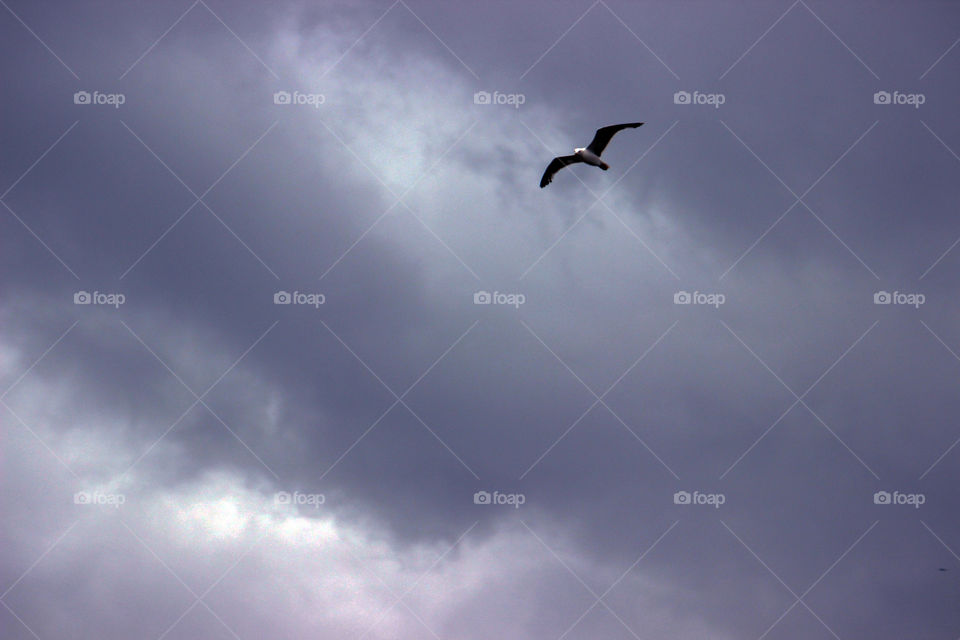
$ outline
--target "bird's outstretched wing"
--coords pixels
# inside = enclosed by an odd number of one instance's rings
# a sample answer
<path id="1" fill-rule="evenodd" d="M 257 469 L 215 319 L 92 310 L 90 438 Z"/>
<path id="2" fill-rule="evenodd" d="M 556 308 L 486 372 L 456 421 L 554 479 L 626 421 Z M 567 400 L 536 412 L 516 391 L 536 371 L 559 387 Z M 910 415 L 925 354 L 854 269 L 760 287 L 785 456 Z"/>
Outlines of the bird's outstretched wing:
<path id="1" fill-rule="evenodd" d="M 640 126 L 645 123 L 639 122 L 634 123 L 627 123 L 614 125 L 603 127 L 597 130 L 593 139 L 588 146 L 587 149 L 598 156 L 600 156 L 614 135 L 621 130 L 627 128 L 635 128 Z"/>
<path id="2" fill-rule="evenodd" d="M 567 165 L 575 163 L 582 162 L 581 158 L 577 155 L 572 155 L 555 157 L 547 167 L 541 179 L 540 186 L 542 188 L 551 183 L 554 174 Z"/>

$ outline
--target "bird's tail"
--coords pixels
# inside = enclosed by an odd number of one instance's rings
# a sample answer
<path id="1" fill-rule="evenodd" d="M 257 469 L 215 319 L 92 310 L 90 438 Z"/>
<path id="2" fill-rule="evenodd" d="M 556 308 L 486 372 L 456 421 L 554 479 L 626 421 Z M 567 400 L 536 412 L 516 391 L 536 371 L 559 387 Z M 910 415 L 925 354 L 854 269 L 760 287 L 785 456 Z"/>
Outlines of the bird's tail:
<path id="1" fill-rule="evenodd" d="M 609 169 L 610 167 L 611 166 L 606 163 L 601 161 L 600 168 L 605 171 Z"/>

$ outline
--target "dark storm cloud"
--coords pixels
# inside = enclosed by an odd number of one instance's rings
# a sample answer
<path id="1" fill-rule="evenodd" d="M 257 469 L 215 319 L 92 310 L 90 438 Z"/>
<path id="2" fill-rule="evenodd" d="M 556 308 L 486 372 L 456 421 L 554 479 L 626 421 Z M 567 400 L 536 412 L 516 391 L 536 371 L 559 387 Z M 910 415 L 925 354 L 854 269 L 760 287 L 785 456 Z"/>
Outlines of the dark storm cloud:
<path id="1" fill-rule="evenodd" d="M 480 518 L 470 537 L 491 547 L 456 551 L 452 567 L 472 567 L 486 558 L 503 562 L 504 591 L 528 583 L 533 612 L 448 629 L 454 635 L 520 626 L 532 637 L 558 637 L 594 600 L 533 533 L 600 594 L 669 529 L 607 601 L 628 627 L 661 635 L 761 635 L 801 595 L 823 624 L 801 602 L 774 627 L 780 634 L 898 637 L 923 630 L 946 638 L 958 622 L 940 566 L 956 563 L 955 450 L 938 460 L 956 438 L 955 253 L 938 260 L 960 233 L 954 214 L 960 133 L 954 119 L 956 53 L 947 53 L 960 21 L 950 8 L 859 5 L 609 5 L 602 3 L 458 8 L 413 3 L 354 8 L 196 4 L 156 47 L 139 57 L 187 8 L 10 6 L 63 60 L 69 71 L 7 11 L 5 74 L 17 88 L 3 107 L 5 218 L 5 389 L 12 443 L 54 467 L 65 491 L 103 483 L 131 495 L 133 527 L 201 589 L 219 573 L 193 558 L 204 542 L 162 523 L 162 513 L 253 543 L 230 527 L 237 517 L 187 508 L 233 491 L 251 514 L 276 490 L 323 492 L 342 526 L 379 531 L 404 564 L 425 544 L 444 549 Z M 133 589 L 128 611 L 150 611 L 150 633 L 190 605 L 159 583 L 127 585 L 135 555 L 123 525 L 95 521 L 68 543 L 114 549 L 97 579 L 61 555 L 6 603 L 52 637 L 74 619 L 103 635 L 103 620 L 81 609 L 46 624 L 38 614 L 61 573 L 101 590 Z M 23 495 L 7 501 L 12 553 L 2 561 L 10 585 L 46 547 L 28 540 L 32 522 L 53 541 L 72 522 L 69 497 L 38 492 L 28 464 L 16 463 L 5 479 Z M 568 168 L 542 193 L 535 185 L 548 158 L 586 143 L 598 125 L 635 119 L 647 122 L 610 146 L 608 173 Z M 265 628 L 271 612 L 246 613 L 234 604 L 255 576 L 298 576 L 279 536 L 215 608 L 250 629 Z M 497 596 L 484 590 L 467 603 L 421 601 L 440 618 L 465 618 Z M 471 496 L 480 489 L 525 493 L 522 509 L 478 509 Z M 76 290 L 124 293 L 120 309 L 72 305 Z M 577 632 L 629 633 L 599 604 Z M 124 93 L 122 107 L 73 104 L 77 90 Z M 321 307 L 272 304 L 279 290 L 324 293 Z M 676 491 L 724 494 L 722 508 L 672 504 Z M 477 290 L 524 294 L 522 307 L 472 304 Z M 923 508 L 872 503 L 875 491 L 925 494 Z M 874 305 L 877 291 L 924 294 L 922 307 Z M 673 304 L 678 291 L 723 293 L 722 307 Z M 512 553 L 544 553 L 531 578 L 507 571 Z M 524 95 L 523 107 L 473 104 L 478 91 Z M 924 94 L 923 106 L 874 104 L 876 91 Z M 276 91 L 323 94 L 322 106 L 273 104 Z M 723 95 L 721 106 L 675 103 L 682 92 Z M 323 614 L 336 606 L 313 602 L 331 634 L 356 627 Z M 79 478 L 74 478 L 27 432 L 33 428 Z M 21 381 L 17 378 L 66 331 L 66 335 Z M 345 561 L 337 569 L 355 577 L 364 569 Z M 380 615 L 380 595 L 359 608 Z M 103 44 L 106 23 L 125 27 Z M 363 593 L 383 591 L 367 574 Z M 181 511 L 150 509 L 165 499 Z M 423 632 L 397 624 L 396 636 Z"/>

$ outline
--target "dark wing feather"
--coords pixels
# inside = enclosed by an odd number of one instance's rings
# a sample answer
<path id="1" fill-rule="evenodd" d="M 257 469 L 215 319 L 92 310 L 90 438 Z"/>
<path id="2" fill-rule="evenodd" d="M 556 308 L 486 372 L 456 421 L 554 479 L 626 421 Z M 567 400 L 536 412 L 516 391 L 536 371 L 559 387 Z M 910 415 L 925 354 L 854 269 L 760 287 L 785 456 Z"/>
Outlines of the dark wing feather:
<path id="1" fill-rule="evenodd" d="M 551 183 L 554 174 L 567 165 L 582 162 L 581 158 L 577 155 L 573 155 L 556 157 L 550 162 L 543 175 L 539 186 L 542 188 Z"/>
<path id="2" fill-rule="evenodd" d="M 641 126 L 643 122 L 629 123 L 613 125 L 601 128 L 597 130 L 593 139 L 586 149 L 600 156 L 614 135 L 621 130 L 627 128 L 635 128 Z"/>

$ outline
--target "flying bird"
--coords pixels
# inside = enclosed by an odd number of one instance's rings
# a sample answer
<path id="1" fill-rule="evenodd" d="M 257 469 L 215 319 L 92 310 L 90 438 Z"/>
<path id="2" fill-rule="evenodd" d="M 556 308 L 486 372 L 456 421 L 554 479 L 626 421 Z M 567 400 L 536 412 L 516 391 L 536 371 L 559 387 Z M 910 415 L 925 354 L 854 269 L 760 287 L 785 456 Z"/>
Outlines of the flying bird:
<path id="1" fill-rule="evenodd" d="M 614 135 L 622 129 L 631 128 L 637 128 L 645 123 L 640 122 L 619 124 L 603 127 L 597 130 L 593 139 L 586 148 L 576 148 L 573 155 L 555 157 L 548 165 L 539 184 L 542 189 L 551 182 L 555 173 L 568 165 L 581 162 L 598 167 L 605 171 L 609 169 L 609 165 L 601 160 L 600 156 Z"/>

